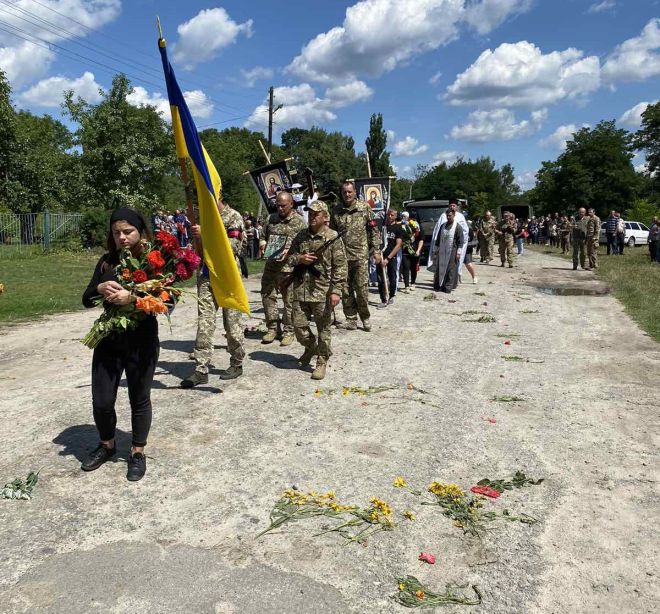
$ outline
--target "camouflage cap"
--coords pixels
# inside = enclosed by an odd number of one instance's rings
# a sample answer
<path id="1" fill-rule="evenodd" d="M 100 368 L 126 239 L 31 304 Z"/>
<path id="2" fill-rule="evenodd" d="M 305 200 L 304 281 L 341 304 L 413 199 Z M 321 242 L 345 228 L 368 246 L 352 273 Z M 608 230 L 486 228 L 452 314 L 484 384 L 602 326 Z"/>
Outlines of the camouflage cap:
<path id="1" fill-rule="evenodd" d="M 328 206 L 322 201 L 317 200 L 307 205 L 304 209 L 307 211 L 311 211 L 329 213 Z"/>

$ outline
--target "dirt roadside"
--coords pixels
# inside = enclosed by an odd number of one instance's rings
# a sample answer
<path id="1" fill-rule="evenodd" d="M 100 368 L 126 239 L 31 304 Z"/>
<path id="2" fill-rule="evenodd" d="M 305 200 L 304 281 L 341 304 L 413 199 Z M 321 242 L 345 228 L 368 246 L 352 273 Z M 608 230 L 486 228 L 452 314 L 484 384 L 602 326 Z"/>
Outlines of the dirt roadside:
<path id="1" fill-rule="evenodd" d="M 404 612 L 391 598 L 397 591 L 396 577 L 412 574 L 434 590 L 448 583 L 478 585 L 484 604 L 471 608 L 451 606 L 445 610 L 499 613 L 655 612 L 659 598 L 657 528 L 660 523 L 658 476 L 660 346 L 640 331 L 612 296 L 556 296 L 534 286 L 602 288 L 590 273 L 569 271 L 570 263 L 533 252 L 519 259 L 515 270 L 478 266 L 479 285 L 461 285 L 455 294 L 428 301 L 430 274 L 423 273 L 417 290 L 385 310 L 373 310 L 373 333 L 338 331 L 333 336 L 334 355 L 320 397 L 313 394 L 317 386 L 294 364 L 301 347 L 262 346 L 257 339 L 245 339 L 249 359 L 243 378 L 226 384 L 213 375 L 208 386 L 186 392 L 176 386 L 192 366 L 187 357 L 194 337 L 195 307 L 192 300 L 176 309 L 171 332 L 161 323 L 161 355 L 153 397 L 155 410 L 146 479 L 135 485 L 124 480 L 130 426 L 125 387 L 118 399 L 121 458 L 88 475 L 79 471 L 79 458 L 95 445 L 96 435 L 91 416 L 89 378 L 91 352 L 78 343 L 98 313 L 66 314 L 0 331 L 0 481 L 44 467 L 32 502 L 0 501 L 0 611 L 7 612 Z M 340 499 L 366 506 L 372 494 L 391 502 L 397 514 L 397 529 L 372 538 L 366 546 L 346 545 L 334 534 L 312 537 L 319 524 L 295 524 L 256 540 L 282 490 L 294 485 L 303 490 L 337 490 Z M 540 520 L 538 524 L 498 523 L 483 541 L 464 536 L 438 510 L 391 486 L 396 475 L 422 487 L 435 480 L 469 486 L 481 478 L 507 477 L 517 470 L 546 479 L 542 485 L 506 493 L 487 507 L 524 512 Z M 342 387 L 397 384 L 400 388 L 368 397 L 341 394 Z M 262 315 L 256 278 L 247 284 L 256 324 Z M 222 369 L 229 363 L 220 332 L 214 365 Z M 495 395 L 518 395 L 526 400 L 503 404 L 492 400 Z M 436 554 L 433 567 L 417 560 L 420 550 Z M 492 314 L 496 322 L 476 322 L 481 312 Z M 401 518 L 403 510 L 415 511 L 414 523 Z M 409 381 L 429 394 L 407 390 Z M 520 356 L 523 361 L 507 361 L 502 356 Z"/>

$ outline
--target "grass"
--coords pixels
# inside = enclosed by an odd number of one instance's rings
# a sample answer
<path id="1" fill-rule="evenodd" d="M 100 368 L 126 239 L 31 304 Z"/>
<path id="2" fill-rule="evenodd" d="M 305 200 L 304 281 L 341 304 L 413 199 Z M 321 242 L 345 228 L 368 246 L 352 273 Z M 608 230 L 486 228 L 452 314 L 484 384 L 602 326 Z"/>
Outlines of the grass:
<path id="1" fill-rule="evenodd" d="M 44 315 L 83 309 L 81 301 L 82 294 L 90 279 L 100 254 L 86 252 L 76 253 L 63 252 L 58 254 L 42 254 L 24 253 L 21 257 L 17 255 L 8 260 L 0 259 L 0 283 L 4 284 L 5 289 L 0 298 L 0 325 L 34 319 Z M 259 275 L 263 270 L 265 261 L 255 261 L 247 260 L 249 275 Z M 194 279 L 189 284 L 194 288 Z"/>
<path id="2" fill-rule="evenodd" d="M 650 262 L 647 245 L 633 248 L 626 248 L 623 256 L 606 256 L 606 246 L 599 246 L 599 267 L 596 272 L 598 278 L 606 284 L 623 305 L 626 311 L 641 328 L 660 343 L 660 300 L 658 294 L 660 286 L 660 265 Z M 543 253 L 550 253 L 561 256 L 557 251 L 546 247 L 535 248 Z M 572 255 L 562 257 L 572 260 Z"/>

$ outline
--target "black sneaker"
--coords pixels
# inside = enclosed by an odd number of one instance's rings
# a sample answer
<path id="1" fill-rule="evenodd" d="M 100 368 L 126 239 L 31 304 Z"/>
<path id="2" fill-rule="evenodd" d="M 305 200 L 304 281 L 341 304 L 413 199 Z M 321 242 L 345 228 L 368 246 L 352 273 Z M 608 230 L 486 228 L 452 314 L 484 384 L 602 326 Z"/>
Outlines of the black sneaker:
<path id="1" fill-rule="evenodd" d="M 132 481 L 138 481 L 143 478 L 146 472 L 146 458 L 144 454 L 139 452 L 137 452 L 130 455 L 128 461 L 127 480 Z"/>
<path id="2" fill-rule="evenodd" d="M 81 462 L 81 469 L 84 471 L 92 471 L 97 469 L 115 455 L 116 451 L 116 446 L 110 449 L 100 443 L 97 448 L 86 458 Z"/>

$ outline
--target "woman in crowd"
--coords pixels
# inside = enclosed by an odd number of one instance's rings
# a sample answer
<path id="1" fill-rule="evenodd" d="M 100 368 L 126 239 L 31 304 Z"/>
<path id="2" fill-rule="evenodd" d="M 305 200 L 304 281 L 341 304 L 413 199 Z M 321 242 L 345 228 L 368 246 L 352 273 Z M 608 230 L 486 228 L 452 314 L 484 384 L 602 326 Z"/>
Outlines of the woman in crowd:
<path id="1" fill-rule="evenodd" d="M 414 220 L 410 220 L 410 213 L 404 210 L 401 214 L 401 221 L 404 234 L 403 245 L 402 275 L 405 286 L 403 292 L 415 289 L 416 280 L 421 252 L 423 248 L 424 243 L 418 223 Z"/>
<path id="2" fill-rule="evenodd" d="M 126 374 L 132 421 L 132 446 L 128 461 L 127 479 L 131 481 L 141 480 L 146 471 L 146 458 L 144 454 L 152 419 L 151 391 L 154 373 L 159 353 L 158 325 L 156 315 L 145 315 L 136 328 L 120 333 L 114 333 L 104 338 L 94 350 L 92 361 L 92 393 L 93 415 L 98 430 L 100 441 L 99 445 L 81 464 L 82 471 L 93 471 L 116 455 L 115 432 L 117 420 L 115 404 L 118 387 L 123 373 Z M 127 305 L 137 298 L 118 283 L 115 270 L 118 265 L 121 250 L 129 250 L 137 257 L 143 249 L 142 239 L 151 239 L 145 220 L 139 212 L 126 208 L 120 208 L 112 213 L 107 241 L 107 253 L 102 256 L 97 264 L 91 280 L 83 295 L 83 306 L 94 307 L 101 298 L 105 307 Z"/>

